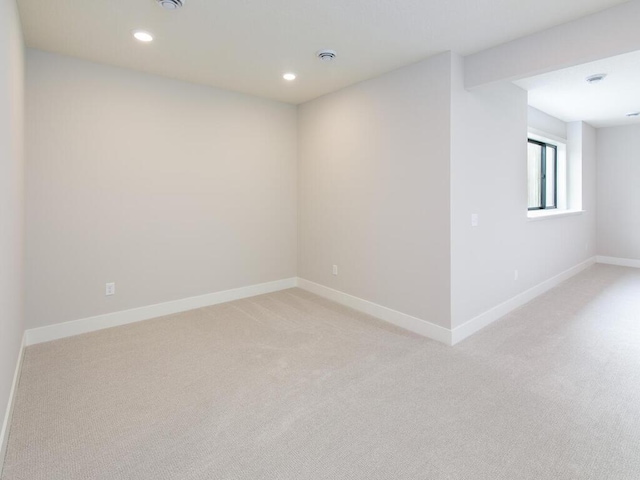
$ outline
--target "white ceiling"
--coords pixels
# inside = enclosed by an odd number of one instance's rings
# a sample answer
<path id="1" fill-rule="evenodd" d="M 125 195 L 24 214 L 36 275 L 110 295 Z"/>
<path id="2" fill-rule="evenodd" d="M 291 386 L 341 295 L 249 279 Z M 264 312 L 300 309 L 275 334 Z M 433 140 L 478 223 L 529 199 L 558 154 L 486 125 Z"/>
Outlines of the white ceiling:
<path id="1" fill-rule="evenodd" d="M 18 0 L 27 46 L 70 55 L 98 62 L 120 66 L 293 103 L 299 103 L 441 52 L 449 50 L 465 55 L 623 3 L 624 0 L 271 0 L 186 0 L 185 8 L 174 12 L 165 11 L 152 0 Z M 330 65 L 315 59 L 315 52 L 323 48 L 337 49 L 338 59 Z M 135 29 L 144 29 L 154 34 L 156 40 L 150 44 L 142 44 L 132 39 L 131 32 Z M 284 82 L 282 74 L 287 71 L 298 73 L 298 79 L 291 83 Z"/>
<path id="2" fill-rule="evenodd" d="M 528 91 L 530 105 L 566 122 L 582 120 L 597 128 L 630 124 L 640 124 L 640 117 L 631 118 L 625 117 L 626 113 L 640 111 L 640 51 L 638 51 L 528 78 L 513 82 Z M 588 84 L 585 77 L 606 72 L 605 80 L 597 84 Z"/>

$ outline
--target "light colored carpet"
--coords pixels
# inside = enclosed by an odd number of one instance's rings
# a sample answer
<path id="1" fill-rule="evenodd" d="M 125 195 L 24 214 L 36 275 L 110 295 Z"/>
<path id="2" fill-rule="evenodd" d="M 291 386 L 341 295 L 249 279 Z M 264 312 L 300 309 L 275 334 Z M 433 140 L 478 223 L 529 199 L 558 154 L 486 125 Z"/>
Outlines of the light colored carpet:
<path id="1" fill-rule="evenodd" d="M 597 265 L 453 348 L 413 335 L 300 290 L 294 289 L 35 346 L 26 349 L 3 480 L 78 479 L 248 479 L 323 479 L 590 480 L 640 479 L 640 270 Z"/>

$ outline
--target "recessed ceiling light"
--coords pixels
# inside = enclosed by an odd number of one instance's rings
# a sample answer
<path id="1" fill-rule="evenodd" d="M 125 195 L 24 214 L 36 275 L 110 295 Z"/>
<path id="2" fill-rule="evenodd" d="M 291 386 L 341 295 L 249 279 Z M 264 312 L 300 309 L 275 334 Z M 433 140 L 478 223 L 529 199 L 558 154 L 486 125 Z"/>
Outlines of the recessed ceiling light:
<path id="1" fill-rule="evenodd" d="M 153 36 L 149 33 L 144 31 L 136 31 L 132 34 L 136 39 L 142 42 L 150 42 L 153 40 Z"/>
<path id="2" fill-rule="evenodd" d="M 631 112 L 626 114 L 627 117 L 640 117 L 640 111 L 636 111 L 638 112 Z"/>
<path id="3" fill-rule="evenodd" d="M 602 73 L 600 74 L 595 74 L 590 76 L 586 78 L 586 81 L 590 84 L 594 84 L 602 82 L 605 79 L 607 75 L 606 73 Z"/>
<path id="4" fill-rule="evenodd" d="M 292 81 L 296 79 L 296 75 L 293 73 L 285 73 L 283 76 L 284 79 L 288 81 Z"/>

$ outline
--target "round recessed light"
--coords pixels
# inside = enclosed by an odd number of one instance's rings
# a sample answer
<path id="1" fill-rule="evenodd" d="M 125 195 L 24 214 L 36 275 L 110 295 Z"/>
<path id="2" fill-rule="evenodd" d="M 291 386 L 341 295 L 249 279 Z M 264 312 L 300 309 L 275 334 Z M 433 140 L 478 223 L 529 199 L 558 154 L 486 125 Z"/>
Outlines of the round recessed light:
<path id="1" fill-rule="evenodd" d="M 284 79 L 288 81 L 292 81 L 296 79 L 296 75 L 293 73 L 285 73 L 283 76 Z"/>
<path id="2" fill-rule="evenodd" d="M 626 114 L 627 117 L 640 117 L 640 111 L 635 111 L 637 112 L 631 112 Z"/>
<path id="3" fill-rule="evenodd" d="M 603 73 L 599 74 L 595 74 L 590 76 L 586 78 L 586 81 L 590 84 L 596 84 L 601 82 L 607 77 L 607 73 Z"/>
<path id="4" fill-rule="evenodd" d="M 144 31 L 136 31 L 132 34 L 136 39 L 142 42 L 150 42 L 153 40 L 153 36 L 149 33 Z"/>

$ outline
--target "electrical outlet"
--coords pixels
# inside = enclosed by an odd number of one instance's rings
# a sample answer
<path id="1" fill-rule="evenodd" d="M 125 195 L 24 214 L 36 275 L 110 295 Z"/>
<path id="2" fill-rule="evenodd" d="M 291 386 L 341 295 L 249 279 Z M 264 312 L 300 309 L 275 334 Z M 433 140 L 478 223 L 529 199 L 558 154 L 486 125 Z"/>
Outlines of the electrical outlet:
<path id="1" fill-rule="evenodd" d="M 518 270 L 514 270 L 514 281 L 517 281 L 519 278 L 519 274 Z"/>
<path id="2" fill-rule="evenodd" d="M 336 276 L 338 275 L 338 267 L 337 265 L 333 265 L 332 270 L 332 274 Z"/>
<path id="3" fill-rule="evenodd" d="M 106 284 L 105 295 L 107 296 L 114 295 L 115 293 L 115 283 L 108 283 Z"/>
<path id="4" fill-rule="evenodd" d="M 471 215 L 471 225 L 472 227 L 476 227 L 479 226 L 479 215 L 476 213 L 472 214 Z"/>

